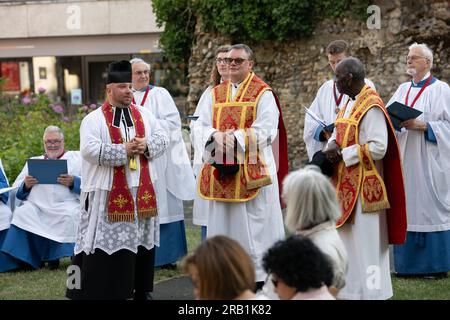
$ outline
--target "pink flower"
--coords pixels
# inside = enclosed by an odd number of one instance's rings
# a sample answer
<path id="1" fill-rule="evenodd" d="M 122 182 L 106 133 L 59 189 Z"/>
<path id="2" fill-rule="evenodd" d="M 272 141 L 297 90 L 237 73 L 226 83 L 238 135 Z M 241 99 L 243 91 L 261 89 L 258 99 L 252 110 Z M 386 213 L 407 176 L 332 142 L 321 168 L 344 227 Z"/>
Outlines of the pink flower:
<path id="1" fill-rule="evenodd" d="M 55 104 L 57 105 L 53 105 L 51 108 L 53 109 L 53 111 L 60 114 L 64 112 L 64 108 L 59 104 Z"/>
<path id="2" fill-rule="evenodd" d="M 89 110 L 89 107 L 87 105 L 83 105 L 81 108 L 82 111 L 85 112 Z"/>
<path id="3" fill-rule="evenodd" d="M 62 121 L 65 122 L 69 122 L 69 118 L 65 116 L 65 117 L 62 118 Z"/>
<path id="4" fill-rule="evenodd" d="M 92 109 L 96 109 L 97 108 L 97 104 L 93 103 L 92 104 L 91 103 L 89 107 Z"/>
<path id="5" fill-rule="evenodd" d="M 22 104 L 27 105 L 29 105 L 31 101 L 31 99 L 27 96 L 26 96 L 22 98 Z"/>
<path id="6" fill-rule="evenodd" d="M 39 93 L 42 94 L 46 92 L 46 89 L 43 87 L 39 87 L 38 90 Z"/>
<path id="7" fill-rule="evenodd" d="M 35 97 L 31 99 L 31 103 L 34 104 L 36 104 L 38 101 L 39 100 Z"/>

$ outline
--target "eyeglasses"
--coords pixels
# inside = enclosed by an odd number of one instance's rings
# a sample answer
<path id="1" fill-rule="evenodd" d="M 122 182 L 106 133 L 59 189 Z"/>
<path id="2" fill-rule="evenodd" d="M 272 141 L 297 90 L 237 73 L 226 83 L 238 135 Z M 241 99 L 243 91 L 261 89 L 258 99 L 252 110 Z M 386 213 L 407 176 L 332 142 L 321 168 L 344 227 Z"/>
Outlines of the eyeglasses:
<path id="1" fill-rule="evenodd" d="M 237 65 L 241 65 L 244 61 L 249 60 L 251 59 L 245 58 L 225 58 L 226 65 L 227 64 L 231 64 L 233 62 Z"/>
<path id="2" fill-rule="evenodd" d="M 146 71 L 136 71 L 135 74 L 139 76 L 142 75 L 149 75 L 150 70 L 149 72 L 149 70 L 144 70 Z"/>
<path id="3" fill-rule="evenodd" d="M 47 145 L 57 145 L 61 144 L 63 140 L 47 140 L 43 142 Z"/>
<path id="4" fill-rule="evenodd" d="M 227 64 L 226 59 L 227 58 L 216 58 L 216 63 L 219 64 Z"/>
<path id="5" fill-rule="evenodd" d="M 419 59 L 423 59 L 430 60 L 426 57 L 422 56 L 416 56 L 412 55 L 414 56 L 407 56 L 406 61 L 410 61 L 408 60 L 414 61 Z"/>

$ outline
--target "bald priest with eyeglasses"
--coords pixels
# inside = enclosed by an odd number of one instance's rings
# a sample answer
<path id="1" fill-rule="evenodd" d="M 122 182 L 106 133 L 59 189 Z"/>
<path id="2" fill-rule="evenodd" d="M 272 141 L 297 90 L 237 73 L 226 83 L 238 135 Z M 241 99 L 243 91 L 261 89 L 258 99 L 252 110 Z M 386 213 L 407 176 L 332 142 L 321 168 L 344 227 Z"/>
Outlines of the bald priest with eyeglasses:
<path id="1" fill-rule="evenodd" d="M 246 44 L 231 45 L 226 58 L 230 71 L 230 80 L 225 81 L 213 88 L 208 96 L 198 104 L 199 115 L 195 129 L 195 136 L 202 140 L 203 164 L 197 179 L 198 183 L 197 189 L 200 197 L 207 200 L 201 207 L 208 212 L 207 225 L 207 238 L 220 234 L 226 235 L 238 241 L 246 250 L 253 260 L 256 270 L 256 288 L 261 288 L 267 275 L 262 267 L 262 258 L 265 251 L 277 241 L 285 238 L 279 193 L 283 177 L 287 172 L 287 156 L 286 137 L 280 108 L 276 96 L 271 88 L 252 71 L 254 63 L 252 50 Z"/>
<path id="2" fill-rule="evenodd" d="M 81 179 L 81 157 L 79 151 L 65 151 L 64 134 L 58 126 L 48 126 L 45 130 L 43 135 L 44 155 L 32 158 L 45 160 L 54 159 L 66 159 L 68 172 L 59 176 L 56 184 L 44 184 L 36 177 L 30 176 L 27 163 L 12 186 L 18 187 L 15 198 L 15 206 L 10 227 L 7 233 L 1 250 L 18 260 L 18 264 L 27 269 L 38 269 L 47 263 L 50 270 L 59 268 L 59 258 L 69 257 L 73 255 L 77 229 L 80 203 L 79 199 Z"/>

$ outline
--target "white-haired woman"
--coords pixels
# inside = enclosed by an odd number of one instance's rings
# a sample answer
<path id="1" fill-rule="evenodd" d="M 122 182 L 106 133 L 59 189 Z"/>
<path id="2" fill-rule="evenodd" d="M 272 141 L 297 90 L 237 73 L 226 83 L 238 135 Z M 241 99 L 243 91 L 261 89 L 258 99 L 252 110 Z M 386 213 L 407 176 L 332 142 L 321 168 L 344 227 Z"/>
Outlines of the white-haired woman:
<path id="1" fill-rule="evenodd" d="M 287 206 L 286 212 L 285 225 L 290 232 L 310 238 L 319 249 L 328 256 L 332 263 L 334 276 L 329 291 L 335 296 L 345 285 L 345 279 L 347 271 L 348 261 L 345 247 L 337 232 L 335 225 L 341 214 L 339 204 L 335 193 L 335 189 L 326 176 L 321 173 L 319 167 L 312 165 L 308 165 L 301 169 L 290 173 L 283 181 L 283 198 Z M 273 295 L 271 282 L 267 281 L 263 289 L 263 293 L 271 298 L 277 298 Z"/>
<path id="2" fill-rule="evenodd" d="M 341 215 L 340 207 L 336 196 L 335 189 L 327 177 L 322 174 L 317 166 L 307 166 L 304 168 L 290 173 L 285 179 L 283 183 L 283 197 L 287 206 L 285 225 L 290 232 L 308 237 L 332 260 L 334 275 L 333 284 L 329 289 L 335 296 L 344 287 L 348 261 L 345 247 L 338 234 L 335 226 L 337 221 Z"/>

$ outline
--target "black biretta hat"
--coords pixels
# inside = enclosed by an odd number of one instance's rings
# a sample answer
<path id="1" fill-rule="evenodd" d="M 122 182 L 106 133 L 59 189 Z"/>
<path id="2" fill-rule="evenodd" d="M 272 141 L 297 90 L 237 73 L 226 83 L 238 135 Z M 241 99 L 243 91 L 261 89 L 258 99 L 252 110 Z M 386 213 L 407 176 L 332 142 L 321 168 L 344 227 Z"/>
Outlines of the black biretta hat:
<path id="1" fill-rule="evenodd" d="M 131 83 L 132 81 L 132 68 L 130 62 L 126 60 L 121 60 L 123 61 L 116 61 L 109 64 L 108 69 L 107 84 L 112 83 Z"/>

